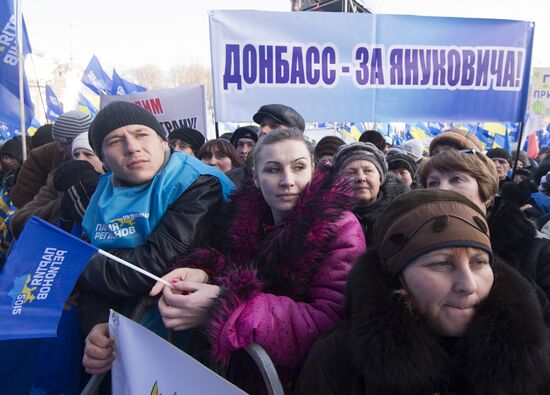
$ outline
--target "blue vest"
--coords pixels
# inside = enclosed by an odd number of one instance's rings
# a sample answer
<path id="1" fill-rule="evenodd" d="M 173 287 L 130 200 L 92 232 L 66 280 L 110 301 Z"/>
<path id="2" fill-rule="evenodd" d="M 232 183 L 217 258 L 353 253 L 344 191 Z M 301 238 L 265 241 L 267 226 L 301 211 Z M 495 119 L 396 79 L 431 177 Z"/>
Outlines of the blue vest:
<path id="1" fill-rule="evenodd" d="M 104 250 L 115 248 L 133 248 L 145 243 L 147 238 L 165 214 L 169 206 L 175 202 L 200 175 L 211 175 L 217 177 L 221 185 L 224 199 L 228 198 L 235 186 L 220 170 L 204 164 L 194 157 L 178 152 L 173 152 L 165 167 L 160 170 L 148 184 L 130 187 L 114 187 L 112 181 L 112 173 L 108 173 L 102 176 L 91 199 L 82 222 L 83 229 L 93 245 Z"/>

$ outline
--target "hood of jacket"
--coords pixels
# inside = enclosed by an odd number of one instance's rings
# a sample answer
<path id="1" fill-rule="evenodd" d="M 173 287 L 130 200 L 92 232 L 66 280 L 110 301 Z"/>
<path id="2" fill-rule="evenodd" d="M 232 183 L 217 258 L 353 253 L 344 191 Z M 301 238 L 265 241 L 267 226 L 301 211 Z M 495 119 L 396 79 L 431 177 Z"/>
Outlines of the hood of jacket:
<path id="1" fill-rule="evenodd" d="M 550 377 L 550 360 L 549 331 L 544 324 L 539 303 L 532 288 L 517 272 L 505 264 L 496 261 L 493 267 L 495 281 L 488 297 L 479 304 L 475 315 L 465 335 L 453 340 L 445 339 L 433 332 L 424 319 L 413 312 L 410 306 L 401 295 L 394 292 L 398 288 L 396 280 L 382 271 L 376 252 L 372 249 L 356 263 L 350 274 L 346 297 L 347 326 L 353 366 L 369 389 L 366 393 L 431 394 L 447 389 L 457 394 L 538 394 L 542 386 L 548 385 Z M 447 346 L 452 343 L 452 352 Z"/>

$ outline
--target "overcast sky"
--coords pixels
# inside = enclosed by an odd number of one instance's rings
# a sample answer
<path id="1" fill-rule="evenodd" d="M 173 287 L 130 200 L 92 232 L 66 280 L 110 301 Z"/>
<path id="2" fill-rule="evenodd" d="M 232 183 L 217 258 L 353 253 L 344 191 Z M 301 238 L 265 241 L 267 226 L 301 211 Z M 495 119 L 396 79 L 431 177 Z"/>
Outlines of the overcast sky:
<path id="1" fill-rule="evenodd" d="M 114 66 L 121 71 L 146 64 L 153 64 L 167 69 L 173 65 L 197 62 L 210 65 L 208 19 L 208 9 L 251 9 L 277 11 L 290 11 L 291 4 L 290 0 L 205 0 L 199 1 L 159 0 L 151 1 L 129 0 L 21 0 L 32 47 L 34 52 L 46 52 L 52 57 L 61 61 L 73 60 L 85 66 L 93 54 L 97 55 L 107 72 Z M 463 0 L 459 1 L 437 0 L 372 0 L 366 2 L 378 13 L 509 19 L 536 21 L 535 42 L 532 66 L 550 67 L 550 28 L 547 19 L 548 12 L 545 6 L 546 0 Z"/>

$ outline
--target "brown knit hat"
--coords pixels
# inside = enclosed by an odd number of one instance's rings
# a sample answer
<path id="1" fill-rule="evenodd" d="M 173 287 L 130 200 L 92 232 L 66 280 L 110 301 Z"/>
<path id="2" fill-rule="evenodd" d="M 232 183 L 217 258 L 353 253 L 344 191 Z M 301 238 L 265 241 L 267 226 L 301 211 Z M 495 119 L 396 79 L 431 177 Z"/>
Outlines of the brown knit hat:
<path id="1" fill-rule="evenodd" d="M 470 148 L 481 152 L 483 148 L 481 143 L 474 133 L 461 129 L 450 129 L 443 132 L 432 139 L 430 143 L 429 150 L 429 156 L 433 156 L 434 148 L 438 145 L 448 145 L 453 147 L 458 150 Z"/>
<path id="2" fill-rule="evenodd" d="M 488 227 L 485 217 L 478 207 L 462 195 L 451 191 L 432 189 L 419 189 L 402 194 L 391 202 L 382 214 L 378 231 L 377 251 L 385 270 L 392 275 L 398 275 L 409 264 L 417 258 L 429 252 L 439 249 L 453 247 L 471 247 L 481 249 L 488 252 L 492 260 L 492 251 Z"/>

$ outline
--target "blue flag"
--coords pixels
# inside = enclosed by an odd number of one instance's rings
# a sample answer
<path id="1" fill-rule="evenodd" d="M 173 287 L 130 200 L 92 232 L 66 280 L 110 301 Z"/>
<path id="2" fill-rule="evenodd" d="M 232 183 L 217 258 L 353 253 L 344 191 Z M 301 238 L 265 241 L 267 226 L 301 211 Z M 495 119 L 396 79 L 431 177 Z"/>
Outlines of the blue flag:
<path id="1" fill-rule="evenodd" d="M 103 70 L 101 65 L 97 57 L 93 55 L 87 67 L 81 80 L 82 83 L 88 87 L 94 92 L 99 95 L 102 93 L 105 94 L 110 94 L 112 87 L 112 81 L 108 74 Z"/>
<path id="2" fill-rule="evenodd" d="M 14 2 L 11 0 L 0 0 L 0 132 L 4 140 L 8 140 L 15 135 L 21 133 L 20 116 L 21 111 L 20 107 L 19 92 L 19 58 L 18 60 L 16 17 L 14 10 Z M 25 118 L 26 130 L 29 126 L 33 117 L 33 107 L 26 77 L 25 75 L 23 80 L 24 88 Z M 31 49 L 24 22 L 23 23 L 23 52 L 25 55 L 31 52 Z"/>
<path id="3" fill-rule="evenodd" d="M 113 95 L 123 95 L 140 92 L 146 91 L 145 87 L 132 83 L 126 80 L 119 76 L 115 69 L 113 69 L 113 75 L 111 93 Z"/>
<path id="4" fill-rule="evenodd" d="M 11 251 L 0 277 L 0 340 L 31 338 L 55 337 L 59 320 L 62 313 L 64 304 L 69 296 L 81 272 L 97 250 L 97 248 L 34 216 L 27 223 L 23 231 Z"/>
<path id="5" fill-rule="evenodd" d="M 47 119 L 51 121 L 55 121 L 59 116 L 63 114 L 63 109 L 60 104 L 52 88 L 48 85 L 46 85 L 46 93 L 47 115 Z"/>
<path id="6" fill-rule="evenodd" d="M 95 117 L 96 113 L 97 115 L 98 109 L 81 93 L 79 93 L 78 100 L 78 110 L 84 112 L 89 113 L 91 117 Z"/>

